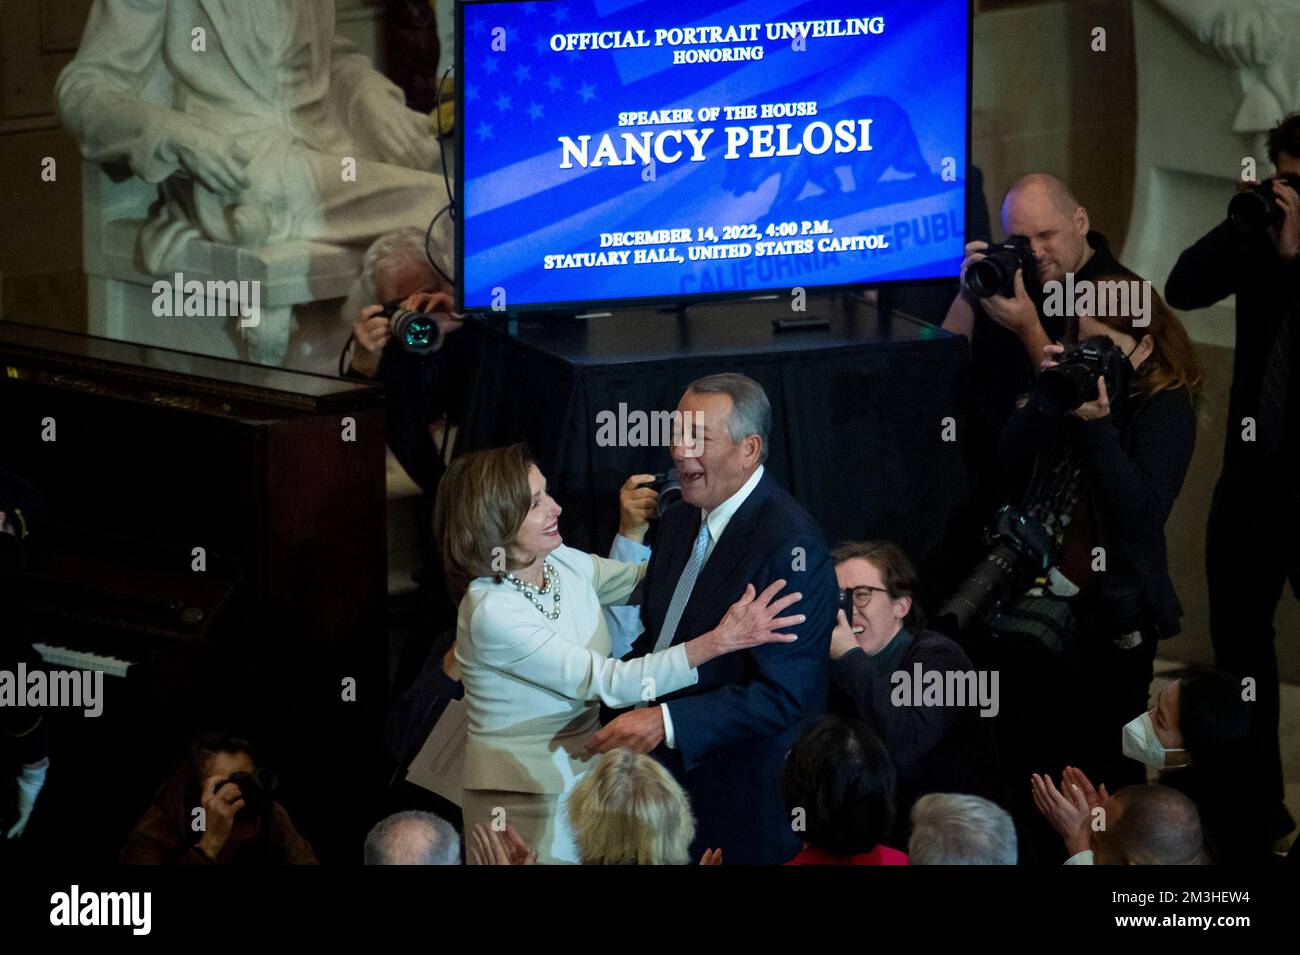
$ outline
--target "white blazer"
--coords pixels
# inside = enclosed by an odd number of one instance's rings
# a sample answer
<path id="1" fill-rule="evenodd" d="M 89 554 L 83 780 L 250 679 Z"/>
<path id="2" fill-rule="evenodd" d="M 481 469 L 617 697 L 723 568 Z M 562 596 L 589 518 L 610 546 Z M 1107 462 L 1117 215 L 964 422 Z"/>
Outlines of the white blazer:
<path id="1" fill-rule="evenodd" d="M 627 662 L 610 659 L 610 637 L 601 606 L 625 604 L 644 576 L 646 565 L 617 562 L 561 545 L 546 559 L 557 568 L 562 611 L 557 620 L 548 619 L 510 583 L 483 576 L 472 581 L 459 607 L 456 652 L 461 669 L 469 721 L 463 779 L 464 788 L 535 793 L 567 793 L 591 765 L 584 745 L 598 726 L 599 700 L 612 707 L 626 707 L 695 684 L 699 672 L 688 665 L 684 644 Z M 552 610 L 550 593 L 538 596 L 545 608 Z"/>

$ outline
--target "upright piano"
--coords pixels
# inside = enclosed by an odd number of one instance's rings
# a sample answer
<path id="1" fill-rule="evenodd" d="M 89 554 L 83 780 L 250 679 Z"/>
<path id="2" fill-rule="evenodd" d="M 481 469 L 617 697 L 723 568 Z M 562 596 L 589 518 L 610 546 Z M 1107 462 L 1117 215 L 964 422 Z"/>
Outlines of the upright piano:
<path id="1" fill-rule="evenodd" d="M 51 667 L 82 667 L 106 673 L 105 723 L 57 714 L 63 729 L 51 746 L 76 753 L 60 767 L 91 784 L 129 780 L 128 806 L 147 796 L 183 736 L 200 728 L 232 728 L 251 735 L 280 774 L 285 804 L 323 856 L 337 839 L 340 853 L 355 853 L 354 832 L 318 794 L 338 773 L 356 774 L 378 750 L 386 674 L 386 507 L 382 389 L 371 384 L 0 322 L 0 466 L 33 483 L 45 499 L 47 520 L 30 531 L 31 641 Z M 113 830 L 124 834 L 135 816 L 125 807 Z"/>

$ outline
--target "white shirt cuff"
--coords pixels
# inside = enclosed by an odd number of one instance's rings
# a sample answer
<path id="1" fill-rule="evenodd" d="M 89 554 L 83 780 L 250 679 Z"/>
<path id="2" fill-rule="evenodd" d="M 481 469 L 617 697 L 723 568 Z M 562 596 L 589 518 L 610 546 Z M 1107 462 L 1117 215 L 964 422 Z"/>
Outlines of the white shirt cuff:
<path id="1" fill-rule="evenodd" d="M 1094 863 L 1092 850 L 1084 850 L 1072 856 L 1066 860 L 1065 865 L 1093 865 Z"/>
<path id="2" fill-rule="evenodd" d="M 664 745 L 670 749 L 676 749 L 673 724 L 667 704 L 661 704 L 660 707 L 662 715 L 664 727 Z"/>
<path id="3" fill-rule="evenodd" d="M 632 563 L 641 563 L 647 561 L 651 554 L 651 548 L 643 543 L 636 542 L 618 533 L 614 539 L 609 554 L 611 559 Z"/>

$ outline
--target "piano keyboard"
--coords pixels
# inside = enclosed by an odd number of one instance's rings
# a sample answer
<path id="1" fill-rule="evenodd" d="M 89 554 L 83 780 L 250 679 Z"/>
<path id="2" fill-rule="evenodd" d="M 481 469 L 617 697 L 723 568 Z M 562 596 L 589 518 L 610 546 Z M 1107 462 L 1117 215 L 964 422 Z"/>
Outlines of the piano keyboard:
<path id="1" fill-rule="evenodd" d="M 132 663 L 126 660 L 63 647 L 33 642 L 32 647 L 51 666 L 73 669 L 101 671 L 106 675 L 121 678 L 125 678 Z"/>

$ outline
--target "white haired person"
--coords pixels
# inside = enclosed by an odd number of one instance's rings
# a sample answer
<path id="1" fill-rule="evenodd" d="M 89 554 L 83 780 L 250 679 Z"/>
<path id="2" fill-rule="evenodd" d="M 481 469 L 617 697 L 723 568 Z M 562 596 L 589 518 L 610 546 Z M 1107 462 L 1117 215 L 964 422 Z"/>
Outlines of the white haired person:
<path id="1" fill-rule="evenodd" d="M 912 865 L 1016 865 L 1018 856 L 1018 841 L 1015 826 L 1010 815 L 996 804 L 979 796 L 953 793 L 930 793 L 918 799 L 911 810 L 912 827 L 907 854 Z"/>

